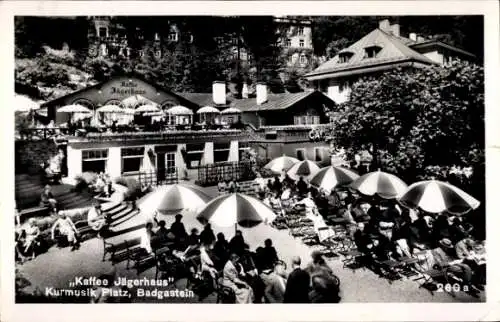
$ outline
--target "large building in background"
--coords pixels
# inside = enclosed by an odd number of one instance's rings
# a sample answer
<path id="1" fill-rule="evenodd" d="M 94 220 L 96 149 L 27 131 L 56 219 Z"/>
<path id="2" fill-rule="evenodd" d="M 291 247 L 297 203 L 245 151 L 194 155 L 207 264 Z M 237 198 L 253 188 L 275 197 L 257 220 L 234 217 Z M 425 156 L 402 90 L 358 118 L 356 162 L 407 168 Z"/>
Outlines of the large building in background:
<path id="1" fill-rule="evenodd" d="M 466 51 L 434 39 L 427 39 L 412 32 L 406 37 L 401 36 L 399 24 L 392 24 L 386 19 L 379 22 L 379 27 L 368 34 L 350 46 L 341 50 L 337 55 L 309 73 L 305 75 L 306 79 L 312 83 L 315 88 L 325 93 L 338 104 L 342 103 L 348 100 L 352 84 L 360 78 L 371 75 L 375 76 L 386 71 L 398 68 L 422 68 L 435 65 L 446 65 L 453 59 L 471 60 L 475 59 L 474 55 Z"/>

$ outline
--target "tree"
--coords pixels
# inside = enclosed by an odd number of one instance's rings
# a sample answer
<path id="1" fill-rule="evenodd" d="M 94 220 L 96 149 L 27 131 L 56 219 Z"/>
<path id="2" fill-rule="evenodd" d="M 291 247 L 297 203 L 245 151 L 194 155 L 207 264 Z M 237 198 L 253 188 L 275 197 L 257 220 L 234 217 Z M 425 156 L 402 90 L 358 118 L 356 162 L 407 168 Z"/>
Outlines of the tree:
<path id="1" fill-rule="evenodd" d="M 378 77 L 364 78 L 354 84 L 349 101 L 340 106 L 338 111 L 333 112 L 333 136 L 336 144 L 347 149 L 350 153 L 369 148 L 374 155 L 377 166 L 400 175 L 409 182 L 424 178 L 429 167 L 435 166 L 446 169 L 452 166 L 472 166 L 475 172 L 483 172 L 484 163 L 484 72 L 482 67 L 471 63 L 454 61 L 449 68 L 437 67 L 413 70 L 396 70 L 383 74 Z"/>

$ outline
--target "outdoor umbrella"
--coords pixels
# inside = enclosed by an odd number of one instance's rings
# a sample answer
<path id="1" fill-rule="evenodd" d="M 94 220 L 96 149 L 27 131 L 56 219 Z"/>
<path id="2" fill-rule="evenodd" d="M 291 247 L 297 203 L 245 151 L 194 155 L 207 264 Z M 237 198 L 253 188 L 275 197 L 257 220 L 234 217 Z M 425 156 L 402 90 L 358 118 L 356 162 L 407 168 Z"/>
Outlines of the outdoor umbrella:
<path id="1" fill-rule="evenodd" d="M 122 105 L 128 108 L 135 108 L 140 105 L 153 104 L 154 106 L 155 102 L 140 95 L 133 95 L 121 101 Z"/>
<path id="2" fill-rule="evenodd" d="M 351 183 L 351 187 L 357 190 L 361 193 L 365 195 L 372 196 L 376 195 L 382 198 L 387 199 L 393 199 L 403 194 L 407 189 L 407 185 L 400 179 L 394 175 L 379 170 L 377 171 L 368 173 L 360 177 Z"/>
<path id="3" fill-rule="evenodd" d="M 14 108 L 16 112 L 28 112 L 32 110 L 36 110 L 40 108 L 39 104 L 28 97 L 23 95 L 15 95 L 14 98 Z"/>
<path id="4" fill-rule="evenodd" d="M 314 162 L 309 160 L 305 160 L 295 163 L 287 172 L 287 173 L 292 179 L 297 180 L 302 176 L 308 179 L 310 179 L 316 172 L 320 170 L 319 166 Z"/>
<path id="5" fill-rule="evenodd" d="M 186 107 L 179 105 L 177 105 L 172 107 L 167 110 L 167 113 L 174 115 L 192 115 L 193 113 L 193 111 Z"/>
<path id="6" fill-rule="evenodd" d="M 122 113 L 125 111 L 120 107 L 121 106 L 109 104 L 111 105 L 105 105 L 101 107 L 100 107 L 95 111 L 102 113 Z"/>
<path id="7" fill-rule="evenodd" d="M 312 176 L 310 182 L 311 185 L 316 187 L 319 189 L 323 189 L 331 192 L 335 187 L 345 185 L 351 184 L 355 180 L 359 178 L 359 175 L 352 171 L 348 169 L 340 167 L 334 166 L 329 166 L 321 169 Z"/>
<path id="8" fill-rule="evenodd" d="M 160 110 L 156 105 L 150 104 L 144 104 L 146 105 L 142 105 L 135 109 L 135 112 L 138 113 L 155 112 L 159 112 Z"/>
<path id="9" fill-rule="evenodd" d="M 295 158 L 284 155 L 283 156 L 276 158 L 272 160 L 263 167 L 276 173 L 280 173 L 284 170 L 286 171 L 290 169 L 295 163 L 299 162 L 299 160 Z"/>
<path id="10" fill-rule="evenodd" d="M 275 219 L 276 215 L 272 209 L 257 199 L 249 196 L 238 193 L 234 193 L 230 194 L 224 195 L 213 200 L 205 206 L 198 215 L 197 218 L 203 224 L 209 222 L 222 227 L 230 227 L 234 225 L 236 230 L 237 225 L 244 227 L 253 227 L 263 222 L 266 223 L 270 223 Z"/>
<path id="11" fill-rule="evenodd" d="M 216 108 L 211 106 L 210 106 L 205 106 L 201 108 L 195 113 L 200 114 L 217 114 L 221 112 Z"/>
<path id="12" fill-rule="evenodd" d="M 222 114 L 240 114 L 241 112 L 242 111 L 238 109 L 233 107 L 229 107 L 231 108 L 224 109 L 221 113 Z"/>
<path id="13" fill-rule="evenodd" d="M 448 212 L 454 214 L 462 214 L 479 207 L 480 202 L 462 190 L 448 183 L 435 180 L 425 180 L 413 184 L 409 186 L 407 191 L 400 197 L 399 202 L 404 206 L 412 209 L 419 208 L 430 213 L 435 213 Z"/>
<path id="14" fill-rule="evenodd" d="M 69 114 L 76 113 L 91 113 L 91 110 L 90 110 L 86 107 L 82 105 L 76 104 L 70 104 L 72 105 L 67 105 L 62 107 L 57 110 L 57 112 L 64 113 L 71 113 Z"/>
<path id="15" fill-rule="evenodd" d="M 138 206 L 140 210 L 146 212 L 154 209 L 163 214 L 176 214 L 184 210 L 193 210 L 198 211 L 209 202 L 211 198 L 198 188 L 193 186 L 178 184 L 174 184 L 172 185 L 160 186 L 154 191 L 148 194 L 138 201 Z"/>

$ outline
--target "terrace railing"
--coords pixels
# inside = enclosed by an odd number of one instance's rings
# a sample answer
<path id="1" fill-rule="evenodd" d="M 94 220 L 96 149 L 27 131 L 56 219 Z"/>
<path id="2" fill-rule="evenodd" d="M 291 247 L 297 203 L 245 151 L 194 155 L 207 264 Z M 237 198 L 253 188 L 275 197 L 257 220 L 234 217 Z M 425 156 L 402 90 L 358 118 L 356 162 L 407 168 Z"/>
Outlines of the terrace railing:
<path id="1" fill-rule="evenodd" d="M 202 186 L 206 186 L 215 185 L 222 181 L 234 180 L 237 181 L 244 181 L 251 180 L 255 178 L 255 174 L 253 170 L 255 165 L 255 163 L 248 161 L 242 161 L 240 162 L 226 162 L 211 164 L 204 165 L 198 167 L 198 179 L 196 183 Z"/>

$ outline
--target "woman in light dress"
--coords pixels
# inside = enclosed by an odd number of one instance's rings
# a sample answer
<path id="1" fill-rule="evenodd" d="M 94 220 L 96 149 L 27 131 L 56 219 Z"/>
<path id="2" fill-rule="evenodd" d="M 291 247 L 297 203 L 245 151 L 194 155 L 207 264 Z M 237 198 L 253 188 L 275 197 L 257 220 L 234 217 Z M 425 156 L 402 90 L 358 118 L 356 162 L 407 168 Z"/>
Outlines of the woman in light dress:
<path id="1" fill-rule="evenodd" d="M 58 229 L 60 233 L 66 237 L 70 245 L 72 245 L 72 251 L 79 248 L 79 243 L 77 239 L 77 231 L 76 227 L 73 222 L 63 211 L 59 211 L 58 214 L 59 217 L 53 225 L 51 231 L 52 239 L 55 239 L 55 230 Z"/>
<path id="2" fill-rule="evenodd" d="M 238 277 L 243 274 L 241 265 L 238 263 L 239 259 L 239 256 L 233 253 L 230 258 L 225 265 L 223 271 L 223 280 L 222 284 L 227 287 L 231 288 L 234 292 L 236 297 L 236 302 L 241 304 L 245 304 L 252 303 L 254 299 L 253 291 L 249 284 Z"/>
<path id="3" fill-rule="evenodd" d="M 31 258 L 33 259 L 35 256 L 35 247 L 38 241 L 37 240 L 40 234 L 40 229 L 35 225 L 35 221 L 34 218 L 30 218 L 28 222 L 28 224 L 24 229 L 25 233 L 24 248 L 24 253 L 27 254 L 28 250 L 31 249 Z"/>

